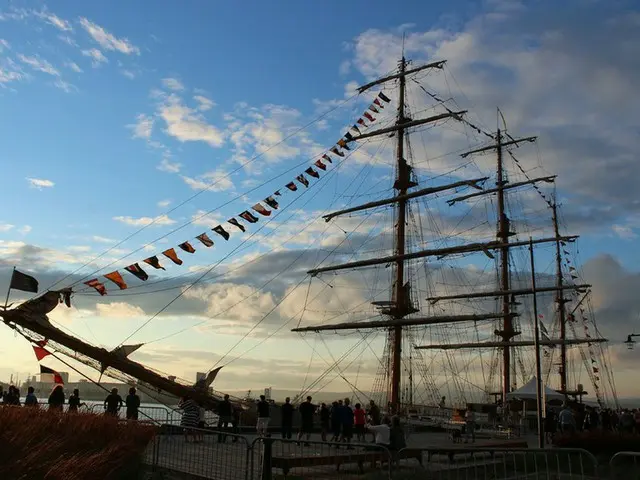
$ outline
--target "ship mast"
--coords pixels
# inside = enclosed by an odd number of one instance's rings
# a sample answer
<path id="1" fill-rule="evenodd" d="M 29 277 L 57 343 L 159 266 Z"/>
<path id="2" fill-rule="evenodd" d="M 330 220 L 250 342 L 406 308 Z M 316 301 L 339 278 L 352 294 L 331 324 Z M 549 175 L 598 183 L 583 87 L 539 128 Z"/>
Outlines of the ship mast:
<path id="1" fill-rule="evenodd" d="M 559 374 L 560 374 L 561 393 L 567 396 L 567 362 L 566 327 L 566 323 L 565 298 L 562 290 L 563 285 L 561 249 L 561 243 L 559 239 L 556 242 L 556 285 L 558 289 L 556 292 L 556 302 L 558 306 L 559 313 L 561 349 Z M 552 206 L 552 214 L 554 229 L 554 233 L 557 239 L 559 236 L 559 229 L 557 211 L 557 204 L 554 199 Z"/>

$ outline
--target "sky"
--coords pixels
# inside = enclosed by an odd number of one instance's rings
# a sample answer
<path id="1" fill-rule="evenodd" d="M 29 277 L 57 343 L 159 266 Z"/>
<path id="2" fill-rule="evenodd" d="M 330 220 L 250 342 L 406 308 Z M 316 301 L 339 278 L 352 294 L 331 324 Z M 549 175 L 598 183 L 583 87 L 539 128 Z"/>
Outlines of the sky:
<path id="1" fill-rule="evenodd" d="M 351 258 L 359 246 L 385 247 L 387 211 L 326 224 L 320 218 L 324 212 L 391 193 L 392 141 L 370 142 L 345 159 L 338 159 L 309 190 L 283 193 L 279 215 L 249 227 L 245 236 L 227 224 L 232 236 L 228 243 L 209 230 L 216 246 L 209 250 L 193 239 L 281 188 L 330 148 L 371 103 L 377 91 L 355 96 L 355 87 L 393 70 L 402 52 L 416 63 L 447 59 L 446 69 L 419 78 L 478 125 L 494 131 L 498 105 L 513 136 L 539 135 L 536 145 L 518 156 L 531 176 L 555 175 L 564 231 L 579 234 L 580 275 L 593 286 L 593 308 L 601 330 L 612 339 L 611 358 L 621 396 L 640 396 L 640 387 L 630 379 L 637 356 L 619 344 L 639 323 L 640 256 L 636 248 L 640 222 L 640 203 L 635 194 L 640 171 L 636 157 L 640 148 L 637 87 L 640 82 L 640 9 L 630 1 L 521 2 L 502 0 L 476 2 L 403 1 L 401 7 L 375 0 L 347 2 L 245 2 L 242 9 L 219 2 L 153 5 L 149 2 L 72 3 L 10 2 L 0 9 L 0 157 L 6 177 L 0 193 L 0 288 L 5 288 L 13 265 L 39 278 L 41 288 L 77 284 L 73 309 L 58 308 L 52 316 L 56 324 L 96 344 L 114 348 L 123 341 L 148 343 L 131 358 L 189 380 L 219 362 L 227 364 L 216 383 L 221 390 L 300 389 L 354 344 L 348 337 L 326 341 L 288 333 L 291 327 L 367 314 L 363 283 L 371 292 L 371 278 L 352 275 L 330 293 L 322 281 L 310 281 L 303 272 L 324 260 Z M 481 145 L 484 139 L 447 123 L 442 130 L 428 130 L 412 148 L 417 172 L 428 186 L 491 173 L 493 159 L 484 157 L 461 169 L 459 156 L 446 154 Z M 177 245 L 187 239 L 198 249 L 194 255 L 179 252 L 185 264 L 150 273 L 156 286 L 143 287 L 128 275 L 131 290 L 120 292 L 104 278 L 110 293 L 101 299 L 81 283 Z M 0 366 L 0 379 L 34 372 L 39 368 L 28 344 L 3 328 L 0 339 L 7 352 Z M 483 208 L 475 203 L 446 212 L 438 207 L 429 212 L 446 232 L 482 216 Z M 529 216 L 536 232 L 549 232 L 536 193 L 528 189 L 523 203 L 513 203 L 515 224 Z M 349 376 L 362 376 L 358 388 L 368 389 L 377 367 L 366 355 L 349 366 Z M 417 116 L 432 108 L 422 91 L 410 81 L 411 107 Z M 394 101 L 377 117 L 379 126 L 393 122 Z M 335 371 L 326 387 L 336 391 L 347 388 Z M 493 235 L 493 225 L 464 238 Z M 481 268 L 482 260 L 473 257 L 465 267 Z M 548 249 L 539 260 L 544 266 L 552 260 Z M 393 84 L 384 90 L 391 96 L 397 92 Z M 26 298 L 14 291 L 12 301 Z"/>

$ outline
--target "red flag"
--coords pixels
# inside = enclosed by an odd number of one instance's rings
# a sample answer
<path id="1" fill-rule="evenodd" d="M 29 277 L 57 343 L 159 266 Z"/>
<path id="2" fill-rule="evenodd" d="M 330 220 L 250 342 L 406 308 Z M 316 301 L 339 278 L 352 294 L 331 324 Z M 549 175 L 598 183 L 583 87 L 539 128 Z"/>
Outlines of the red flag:
<path id="1" fill-rule="evenodd" d="M 292 191 L 296 191 L 297 189 L 297 187 L 295 183 L 293 182 L 291 182 L 284 186 L 287 186 L 285 187 Z"/>
<path id="2" fill-rule="evenodd" d="M 148 279 L 148 275 L 137 263 L 124 267 L 126 268 L 124 269 L 138 278 L 143 281 L 145 281 Z"/>
<path id="3" fill-rule="evenodd" d="M 378 98 L 377 98 L 375 99 L 374 99 L 373 103 L 380 107 L 380 108 L 384 108 L 383 104 L 382 104 Z"/>
<path id="4" fill-rule="evenodd" d="M 127 289 L 127 285 L 118 271 L 115 271 L 104 275 L 104 277 L 108 279 L 114 283 L 122 290 L 123 290 Z"/>
<path id="5" fill-rule="evenodd" d="M 182 250 L 183 250 L 189 253 L 193 253 L 195 252 L 195 248 L 188 242 L 184 242 L 178 245 Z"/>
<path id="6" fill-rule="evenodd" d="M 320 160 L 316 160 L 318 161 L 314 162 L 314 165 L 323 170 L 326 170 L 327 168 L 325 164 Z"/>
<path id="7" fill-rule="evenodd" d="M 35 355 L 38 361 L 40 361 L 51 353 L 39 346 L 32 346 Z"/>
<path id="8" fill-rule="evenodd" d="M 316 171 L 311 167 L 310 167 L 305 170 L 305 171 L 308 175 L 315 178 L 319 178 L 319 173 Z"/>
<path id="9" fill-rule="evenodd" d="M 174 263 L 178 265 L 182 265 L 182 261 L 177 255 L 173 247 L 162 252 L 164 256 L 168 258 Z"/>
<path id="10" fill-rule="evenodd" d="M 84 284 L 95 289 L 98 293 L 102 296 L 106 295 L 107 293 L 105 286 L 100 282 L 97 279 L 93 279 L 88 281 L 84 282 Z"/>
<path id="11" fill-rule="evenodd" d="M 64 384 L 64 382 L 60 374 L 52 369 L 49 368 L 41 365 L 40 367 L 41 377 L 41 381 L 42 379 L 47 377 L 44 377 L 44 375 L 51 376 L 53 383 L 60 384 Z"/>
<path id="12" fill-rule="evenodd" d="M 368 120 L 372 122 L 376 120 L 375 119 L 372 115 L 367 112 L 364 112 L 363 116 L 368 119 Z"/>
<path id="13" fill-rule="evenodd" d="M 258 203 L 253 206 L 252 205 L 252 209 L 264 216 L 269 216 L 271 215 L 271 211 L 267 209 L 262 205 L 259 203 Z"/>
<path id="14" fill-rule="evenodd" d="M 212 247 L 215 243 L 210 239 L 206 233 L 203 233 L 195 237 L 197 239 L 207 247 Z"/>
<path id="15" fill-rule="evenodd" d="M 153 256 L 142 260 L 146 263 L 157 269 L 167 270 L 159 263 L 157 256 Z"/>

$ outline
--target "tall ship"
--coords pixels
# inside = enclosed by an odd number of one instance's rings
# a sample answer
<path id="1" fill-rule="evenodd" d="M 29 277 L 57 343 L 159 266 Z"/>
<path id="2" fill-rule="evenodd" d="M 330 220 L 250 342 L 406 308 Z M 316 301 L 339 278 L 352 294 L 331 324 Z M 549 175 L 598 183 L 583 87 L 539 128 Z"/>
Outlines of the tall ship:
<path id="1" fill-rule="evenodd" d="M 336 143 L 310 161 L 310 165 L 288 183 L 224 223 L 155 255 L 108 272 L 111 263 L 91 276 L 71 275 L 39 296 L 0 312 L 5 325 L 34 345 L 61 359 L 93 368 L 103 376 L 135 384 L 150 396 L 192 397 L 213 411 L 224 393 L 213 387 L 224 361 L 210 369 L 206 378 L 196 385 L 145 366 L 129 358 L 146 343 L 122 344 L 110 349 L 98 347 L 53 325 L 47 315 L 61 304 L 70 305 L 76 295 L 127 295 L 127 301 L 135 304 L 136 294 L 147 285 L 166 281 L 160 260 L 181 266 L 183 256 L 211 248 L 215 242 L 231 242 L 281 215 L 294 196 L 330 188 L 325 180 L 352 160 L 388 172 L 375 181 L 364 171 L 340 193 L 338 208 L 320 215 L 327 226 L 337 222 L 344 240 L 330 241 L 311 256 L 304 248 L 284 271 L 274 271 L 274 277 L 304 267 L 304 273 L 276 305 L 280 305 L 293 291 L 302 292 L 294 332 L 310 349 L 309 371 L 295 401 L 319 392 L 335 378 L 352 397 L 364 403 L 372 399 L 390 413 L 402 414 L 422 408 L 441 406 L 462 407 L 473 402 L 503 405 L 509 394 L 531 380 L 535 358 L 533 299 L 538 301 L 543 382 L 569 399 L 590 398 L 601 405 L 617 405 L 614 376 L 607 362 L 607 340 L 600 336 L 590 302 L 591 286 L 582 280 L 575 259 L 577 236 L 564 231 L 554 175 L 534 170 L 536 136 L 511 133 L 499 109 L 495 128 L 487 128 L 454 99 L 437 90 L 446 84 L 446 60 L 417 65 L 402 58 L 393 72 L 358 88 L 355 102 L 365 109 Z M 200 282 L 215 282 L 217 263 L 183 281 L 178 297 Z M 309 374 L 320 342 L 330 355 L 320 375 Z M 253 400 L 234 397 L 234 402 L 250 410 Z M 360 369 L 371 372 L 369 384 L 359 381 Z M 272 313 L 272 308 L 250 331 Z M 358 303 L 349 293 L 358 291 Z M 269 338 L 288 325 L 286 321 Z"/>

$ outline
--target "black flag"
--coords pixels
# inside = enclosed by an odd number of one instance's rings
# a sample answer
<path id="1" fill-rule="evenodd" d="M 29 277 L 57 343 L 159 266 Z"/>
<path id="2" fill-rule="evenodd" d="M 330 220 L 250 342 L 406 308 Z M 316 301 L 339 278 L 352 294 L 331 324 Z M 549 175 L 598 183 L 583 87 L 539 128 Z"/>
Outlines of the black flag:
<path id="1" fill-rule="evenodd" d="M 38 281 L 33 277 L 25 274 L 19 271 L 14 269 L 12 275 L 10 283 L 10 289 L 14 289 L 23 291 L 27 292 L 38 293 Z"/>

